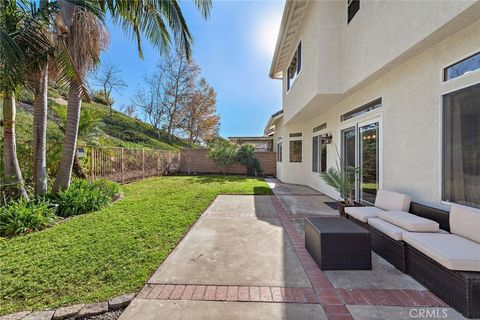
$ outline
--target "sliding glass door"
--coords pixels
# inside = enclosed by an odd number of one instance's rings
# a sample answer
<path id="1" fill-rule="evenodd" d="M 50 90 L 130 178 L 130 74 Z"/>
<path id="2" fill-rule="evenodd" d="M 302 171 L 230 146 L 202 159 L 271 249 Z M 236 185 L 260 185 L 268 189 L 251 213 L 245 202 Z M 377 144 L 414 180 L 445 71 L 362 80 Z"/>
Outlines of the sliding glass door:
<path id="1" fill-rule="evenodd" d="M 369 203 L 374 203 L 377 191 L 379 187 L 379 144 L 380 124 L 378 120 L 374 120 L 367 122 L 357 123 L 353 126 L 346 129 L 342 130 L 341 134 L 342 148 L 341 152 L 342 160 L 342 169 L 349 167 L 356 168 L 360 168 L 361 174 L 356 177 L 355 186 L 355 196 L 357 201 Z"/>

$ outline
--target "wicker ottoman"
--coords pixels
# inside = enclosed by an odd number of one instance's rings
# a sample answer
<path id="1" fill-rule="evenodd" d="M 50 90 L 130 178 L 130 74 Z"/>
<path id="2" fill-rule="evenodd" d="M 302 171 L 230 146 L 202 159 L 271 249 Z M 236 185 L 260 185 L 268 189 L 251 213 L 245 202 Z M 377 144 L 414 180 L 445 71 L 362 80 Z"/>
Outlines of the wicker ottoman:
<path id="1" fill-rule="evenodd" d="M 371 240 L 369 231 L 346 219 L 341 217 L 320 217 L 316 218 L 305 218 L 305 247 L 317 263 L 321 270 L 371 270 Z"/>

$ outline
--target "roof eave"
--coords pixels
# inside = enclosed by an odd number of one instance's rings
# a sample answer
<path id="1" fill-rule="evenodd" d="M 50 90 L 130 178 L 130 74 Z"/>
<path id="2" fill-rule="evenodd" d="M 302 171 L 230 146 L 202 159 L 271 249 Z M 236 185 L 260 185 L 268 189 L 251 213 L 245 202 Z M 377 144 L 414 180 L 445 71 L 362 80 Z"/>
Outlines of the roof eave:
<path id="1" fill-rule="evenodd" d="M 294 1 L 290 0 L 286 0 L 282 16 L 282 19 L 279 32 L 277 39 L 274 53 L 270 70 L 269 77 L 273 79 L 282 79 L 284 75 L 281 75 L 281 71 L 277 71 L 278 56 L 280 49 L 283 44 L 283 40 L 286 23 L 292 9 Z"/>

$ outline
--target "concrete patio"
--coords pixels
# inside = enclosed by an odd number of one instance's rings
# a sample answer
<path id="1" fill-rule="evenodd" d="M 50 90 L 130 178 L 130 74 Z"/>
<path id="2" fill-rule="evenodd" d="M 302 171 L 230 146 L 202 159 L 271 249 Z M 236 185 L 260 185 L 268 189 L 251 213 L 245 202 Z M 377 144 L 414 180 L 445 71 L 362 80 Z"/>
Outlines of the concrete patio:
<path id="1" fill-rule="evenodd" d="M 377 255 L 373 254 L 373 271 L 321 271 L 305 249 L 303 241 L 303 221 L 306 216 L 334 216 L 339 214 L 323 203 L 333 200 L 308 187 L 284 184 L 270 178 L 268 182 L 274 192 L 274 196 L 218 196 L 186 236 L 154 274 L 143 289 L 122 315 L 120 320 L 155 319 L 357 319 L 409 319 L 423 312 L 436 312 L 440 318 L 446 313 L 448 319 L 464 319 L 461 315 L 450 308 L 414 280 L 393 267 Z"/>

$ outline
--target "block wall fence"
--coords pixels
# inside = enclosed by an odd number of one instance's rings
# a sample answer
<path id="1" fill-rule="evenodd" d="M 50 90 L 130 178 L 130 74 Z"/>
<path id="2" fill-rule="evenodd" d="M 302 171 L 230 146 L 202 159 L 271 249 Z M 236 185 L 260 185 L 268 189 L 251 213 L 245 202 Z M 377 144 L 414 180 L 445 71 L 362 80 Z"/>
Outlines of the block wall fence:
<path id="1" fill-rule="evenodd" d="M 212 159 L 208 157 L 209 149 L 184 149 L 180 151 L 180 172 L 189 174 L 202 173 L 223 173 L 220 169 L 216 167 Z M 262 174 L 268 176 L 273 176 L 276 172 L 276 161 L 275 152 L 255 152 L 255 155 L 259 161 L 263 170 Z M 247 172 L 246 167 L 241 165 L 235 165 L 226 169 L 224 173 L 231 174 L 246 174 Z"/>

